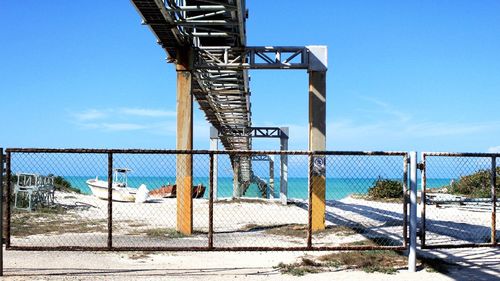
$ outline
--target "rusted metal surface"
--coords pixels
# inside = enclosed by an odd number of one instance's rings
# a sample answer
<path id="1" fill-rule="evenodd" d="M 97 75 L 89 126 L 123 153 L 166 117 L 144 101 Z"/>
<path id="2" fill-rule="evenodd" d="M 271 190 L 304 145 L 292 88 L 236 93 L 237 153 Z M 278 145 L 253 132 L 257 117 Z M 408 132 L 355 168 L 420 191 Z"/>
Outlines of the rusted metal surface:
<path id="1" fill-rule="evenodd" d="M 451 152 L 421 152 L 427 156 L 435 156 L 454 157 L 500 157 L 500 153 L 469 153 Z"/>
<path id="2" fill-rule="evenodd" d="M 112 207 L 113 201 L 112 203 L 113 197 L 112 198 L 113 176 L 113 155 L 112 153 L 108 153 L 108 205 L 108 215 L 107 226 L 108 230 L 107 245 L 108 249 L 112 249 L 113 247 L 113 230 L 112 217 L 113 211 Z"/>
<path id="3" fill-rule="evenodd" d="M 4 159 L 3 148 L 0 148 L 0 229 L 1 233 L 0 238 L 0 246 L 2 246 L 0 250 L 0 276 L 3 276 L 3 243 L 4 238 L 3 234 L 4 234 L 3 228 L 4 224 L 4 216 L 3 212 L 4 202 L 4 198 L 3 193 L 4 195 L 3 185 L 4 163 Z"/>
<path id="4" fill-rule="evenodd" d="M 426 207 L 427 203 L 426 196 L 426 168 L 425 170 L 426 156 L 428 156 L 424 153 L 422 153 L 422 160 L 421 164 L 423 164 L 423 168 L 421 171 L 422 186 L 421 191 L 421 203 L 422 207 L 421 212 L 421 221 L 420 230 L 421 242 L 421 246 L 423 249 L 426 245 L 425 234 L 426 236 Z"/>
<path id="5" fill-rule="evenodd" d="M 239 155 L 349 155 L 353 156 L 357 155 L 388 156 L 403 156 L 407 155 L 407 152 L 395 151 L 313 151 L 280 151 L 258 150 L 229 150 L 221 151 L 199 150 L 157 150 L 153 149 L 149 150 L 139 149 L 62 149 L 40 148 L 9 148 L 5 150 L 12 153 L 83 153 L 106 154 L 110 153 L 119 154 L 215 154 L 219 155 L 223 154 L 232 155 L 238 154 Z"/>
<path id="6" fill-rule="evenodd" d="M 307 157 L 309 161 L 308 174 L 308 215 L 307 236 L 307 248 L 310 249 L 312 248 L 312 184 L 313 176 L 312 178 L 313 165 L 314 165 L 312 156 Z"/>
<path id="7" fill-rule="evenodd" d="M 491 243 L 495 246 L 497 245 L 496 232 L 496 200 L 497 202 L 496 193 L 496 182 L 497 178 L 496 163 L 496 157 L 492 157 L 491 160 L 491 198 L 492 202 L 491 219 Z"/>
<path id="8" fill-rule="evenodd" d="M 403 223 L 403 228 L 404 234 L 403 247 L 407 247 L 409 239 L 408 234 L 408 220 L 407 222 L 408 214 L 408 206 L 409 202 L 408 197 L 409 197 L 408 188 L 408 171 L 409 159 L 407 155 L 403 156 L 403 218 L 404 216 Z"/>
<path id="9" fill-rule="evenodd" d="M 84 246 L 38 246 L 28 245 L 24 246 L 10 245 L 10 220 L 12 215 L 10 211 L 10 204 L 7 204 L 8 210 L 8 225 L 7 232 L 9 236 L 7 249 L 12 250 L 85 251 L 129 251 L 133 250 L 152 251 L 323 251 L 346 250 L 364 250 L 383 249 L 402 250 L 406 248 L 407 217 L 405 211 L 403 217 L 403 230 L 401 234 L 401 246 L 388 245 L 356 246 L 357 245 L 323 246 L 314 247 L 312 240 L 313 235 L 312 226 L 312 183 L 313 179 L 312 175 L 314 167 L 314 156 L 336 155 L 351 156 L 401 156 L 405 162 L 409 154 L 405 152 L 367 152 L 325 151 L 318 152 L 302 151 L 211 151 L 204 150 L 194 151 L 164 150 L 108 149 L 16 149 L 7 149 L 8 158 L 8 177 L 10 181 L 10 165 L 11 153 L 23 154 L 27 153 L 38 154 L 93 154 L 106 155 L 108 163 L 107 167 L 108 183 L 107 218 L 107 243 L 106 247 Z M 115 154 L 170 154 L 175 155 L 180 154 L 191 155 L 196 154 L 209 156 L 209 169 L 208 224 L 208 241 L 205 247 L 187 245 L 182 247 L 176 245 L 155 247 L 149 245 L 133 247 L 117 245 L 113 242 L 113 160 Z M 307 156 L 308 166 L 308 203 L 307 210 L 308 214 L 307 231 L 307 244 L 299 247 L 273 247 L 235 245 L 235 247 L 218 247 L 214 246 L 214 190 L 213 186 L 214 178 L 214 163 L 216 155 L 238 155 L 298 155 Z M 403 166 L 403 177 L 407 177 L 407 168 Z M 404 183 L 405 193 L 407 189 L 405 179 Z M 115 161 L 119 161 L 117 155 Z"/>
<path id="10" fill-rule="evenodd" d="M 6 200 L 5 198 L 6 206 L 6 231 L 5 229 L 6 235 L 5 242 L 6 248 L 7 250 L 10 246 L 11 230 L 11 203 L 10 205 L 11 197 L 12 178 L 11 171 L 11 154 L 7 149 L 6 158 Z"/>
<path id="11" fill-rule="evenodd" d="M 422 206 L 421 213 L 421 248 L 424 249 L 461 248 L 474 247 L 493 247 L 498 246 L 496 231 L 496 204 L 497 200 L 496 195 L 497 168 L 496 159 L 500 154 L 496 153 L 460 153 L 438 152 L 423 152 L 421 165 L 422 169 L 422 185 L 421 202 Z M 429 201 L 427 197 L 427 185 L 428 169 L 431 169 L 433 165 L 430 162 L 430 157 L 459 158 L 464 158 L 462 157 L 483 159 L 483 162 L 490 162 L 491 166 L 485 169 L 481 167 L 476 169 L 480 171 L 489 171 L 490 179 L 491 198 L 479 198 L 463 199 L 439 201 L 444 203 L 453 202 L 461 203 L 466 202 L 491 202 L 491 224 L 486 228 L 489 228 L 489 233 L 488 237 L 489 243 L 485 243 L 456 238 L 457 241 L 452 241 L 445 243 L 434 244 L 428 239 L 426 239 L 426 234 L 430 230 L 433 219 L 427 221 L 426 213 L 427 205 Z M 460 165 L 464 165 L 462 162 Z"/>
<path id="12" fill-rule="evenodd" d="M 241 251 L 343 251 L 354 250 L 352 251 L 384 250 L 404 250 L 407 248 L 400 246 L 385 246 L 382 248 L 379 246 L 358 246 L 355 245 L 351 246 L 318 247 L 307 248 L 309 247 L 215 247 L 211 248 L 205 247 L 114 247 L 110 249 L 106 247 L 78 247 L 70 246 L 48 247 L 20 246 L 13 246 L 8 250 L 25 251 L 181 251 L 185 252 L 200 251 L 223 251 L 227 252 L 234 251 L 238 252 Z"/>
<path id="13" fill-rule="evenodd" d="M 208 242 L 208 247 L 209 249 L 213 249 L 213 210 L 214 188 L 214 155 L 210 153 L 209 174 L 209 215 Z"/>

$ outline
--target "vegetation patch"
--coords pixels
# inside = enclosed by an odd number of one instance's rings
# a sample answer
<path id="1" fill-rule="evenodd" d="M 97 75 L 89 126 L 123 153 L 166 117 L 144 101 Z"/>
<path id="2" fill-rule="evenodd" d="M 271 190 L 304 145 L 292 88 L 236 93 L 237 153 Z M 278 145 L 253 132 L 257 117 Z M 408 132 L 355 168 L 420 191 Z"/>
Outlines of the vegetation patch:
<path id="1" fill-rule="evenodd" d="M 64 178 L 60 176 L 55 176 L 54 179 L 54 185 L 56 189 L 56 190 L 66 192 L 81 193 L 81 191 L 77 188 L 72 187 L 71 183 Z"/>
<path id="2" fill-rule="evenodd" d="M 394 180 L 390 179 L 384 179 L 379 177 L 375 182 L 368 190 L 368 197 L 375 199 L 402 199 L 404 194 L 403 193 L 403 185 L 401 181 Z"/>
<path id="3" fill-rule="evenodd" d="M 157 228 L 151 228 L 147 229 L 143 228 L 138 228 L 128 231 L 127 235 L 146 235 L 147 237 L 160 238 L 170 238 L 168 239 L 184 238 L 191 237 L 189 236 L 177 231 L 176 229 L 170 228 L 161 227 Z M 193 235 L 207 234 L 206 233 L 206 232 L 195 230 L 194 232 L 193 230 Z"/>
<path id="4" fill-rule="evenodd" d="M 329 266 L 346 269 L 358 269 L 367 272 L 378 272 L 390 274 L 396 273 L 397 269 L 405 267 L 407 264 L 407 258 L 393 251 L 371 250 L 369 251 L 345 252 L 339 252 L 321 256 L 317 259 Z"/>
<path id="5" fill-rule="evenodd" d="M 177 238 L 182 238 L 187 236 L 182 233 L 177 231 L 177 230 L 170 228 L 152 228 L 154 229 L 149 229 L 145 230 L 145 234 L 148 236 L 153 237 L 158 237 Z"/>
<path id="6" fill-rule="evenodd" d="M 462 176 L 458 181 L 450 183 L 449 190 L 450 194 L 463 195 L 475 198 L 491 198 L 491 174 L 490 170 L 480 170 L 470 175 Z M 500 181 L 497 181 L 495 188 L 498 195 L 500 192 Z M 497 167 L 496 170 L 497 174 L 500 174 L 500 167 Z"/>
<path id="7" fill-rule="evenodd" d="M 129 257 L 127 258 L 134 260 L 141 260 L 150 258 L 152 254 L 155 254 L 155 252 L 145 251 L 140 251 L 136 252 L 133 252 L 127 256 Z"/>
<path id="8" fill-rule="evenodd" d="M 293 224 L 271 225 L 265 225 L 247 224 L 239 230 L 247 232 L 254 231 L 262 231 L 267 234 L 300 238 L 306 238 L 308 229 L 306 224 Z M 323 230 L 313 232 L 314 235 L 323 236 L 334 234 L 341 236 L 346 236 L 353 235 L 359 233 L 360 229 L 356 226 L 338 226 L 328 226 Z"/>
<path id="9" fill-rule="evenodd" d="M 65 209 L 59 208 L 40 208 L 35 212 L 17 212 L 12 215 L 12 220 L 11 225 L 12 231 L 12 235 L 18 237 L 24 237 L 32 235 L 38 235 L 42 234 L 53 235 L 69 233 L 82 233 L 107 232 L 107 220 L 86 220 L 71 214 L 67 214 Z"/>
<path id="10" fill-rule="evenodd" d="M 317 262 L 312 259 L 304 257 L 302 257 L 300 262 L 289 264 L 282 263 L 278 264 L 277 268 L 279 269 L 281 273 L 288 274 L 295 276 L 302 276 L 308 273 L 315 273 L 324 272 L 325 268 L 323 264 Z"/>

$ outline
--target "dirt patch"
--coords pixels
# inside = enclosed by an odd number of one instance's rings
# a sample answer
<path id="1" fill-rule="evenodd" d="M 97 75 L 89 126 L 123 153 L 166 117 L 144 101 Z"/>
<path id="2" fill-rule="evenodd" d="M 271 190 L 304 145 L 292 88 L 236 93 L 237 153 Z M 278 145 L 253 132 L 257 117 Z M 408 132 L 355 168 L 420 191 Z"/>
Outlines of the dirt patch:
<path id="1" fill-rule="evenodd" d="M 291 224 L 275 225 L 265 226 L 253 224 L 247 224 L 239 230 L 246 232 L 255 231 L 262 231 L 267 234 L 300 238 L 307 238 L 307 225 L 303 224 Z M 353 235 L 359 232 L 356 226 L 327 226 L 326 229 L 318 231 L 313 232 L 313 235 L 324 236 L 334 234 L 341 236 L 346 236 Z"/>
<path id="2" fill-rule="evenodd" d="M 41 208 L 34 212 L 15 212 L 12 216 L 11 226 L 13 236 L 22 237 L 33 235 L 45 234 L 46 235 L 53 235 L 69 233 L 84 233 L 107 232 L 107 221 L 100 219 L 86 220 L 73 214 L 68 213 L 63 208 Z"/>

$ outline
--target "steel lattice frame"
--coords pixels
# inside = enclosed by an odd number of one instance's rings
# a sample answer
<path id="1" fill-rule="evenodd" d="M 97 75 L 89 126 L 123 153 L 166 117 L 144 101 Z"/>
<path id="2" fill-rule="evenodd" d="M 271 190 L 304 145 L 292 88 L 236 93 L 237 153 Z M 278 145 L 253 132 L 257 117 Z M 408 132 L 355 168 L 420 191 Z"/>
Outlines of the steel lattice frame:
<path id="1" fill-rule="evenodd" d="M 229 48 L 242 51 L 232 51 L 235 56 L 243 56 L 246 43 L 245 20 L 246 16 L 245 1 L 241 0 L 131 0 L 143 18 L 143 23 L 149 26 L 157 38 L 159 43 L 167 52 L 169 62 L 174 62 L 179 48 L 186 48 L 196 50 L 207 48 Z M 193 89 L 193 94 L 210 123 L 220 131 L 228 132 L 244 130 L 251 126 L 250 99 L 249 80 L 247 70 L 240 68 L 219 67 L 215 68 L 202 68 L 194 66 L 192 70 L 194 76 Z M 227 150 L 246 150 L 251 149 L 251 138 L 246 136 L 233 135 L 229 133 L 221 137 L 221 142 Z"/>

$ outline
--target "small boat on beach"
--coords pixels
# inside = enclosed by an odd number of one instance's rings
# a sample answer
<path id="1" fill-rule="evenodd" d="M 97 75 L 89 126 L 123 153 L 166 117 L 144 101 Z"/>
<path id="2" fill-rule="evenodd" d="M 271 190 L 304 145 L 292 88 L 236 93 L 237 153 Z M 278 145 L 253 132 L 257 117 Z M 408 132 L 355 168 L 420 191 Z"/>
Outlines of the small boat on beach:
<path id="1" fill-rule="evenodd" d="M 134 188 L 128 186 L 128 182 L 127 173 L 131 172 L 131 169 L 125 168 L 118 168 L 114 170 L 114 176 L 112 184 L 112 195 L 113 201 L 132 202 L 136 201 L 136 196 L 138 189 Z M 97 176 L 95 179 L 90 179 L 86 181 L 86 183 L 92 191 L 93 195 L 101 199 L 108 200 L 108 181 L 99 180 Z"/>
<path id="2" fill-rule="evenodd" d="M 160 187 L 160 188 L 150 191 L 149 194 L 150 197 L 161 198 L 172 198 L 176 197 L 177 189 L 177 188 L 176 184 L 172 185 L 168 184 L 168 185 Z M 192 197 L 195 198 L 203 198 L 206 188 L 206 187 L 201 184 L 192 187 Z"/>

